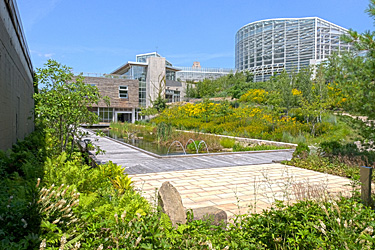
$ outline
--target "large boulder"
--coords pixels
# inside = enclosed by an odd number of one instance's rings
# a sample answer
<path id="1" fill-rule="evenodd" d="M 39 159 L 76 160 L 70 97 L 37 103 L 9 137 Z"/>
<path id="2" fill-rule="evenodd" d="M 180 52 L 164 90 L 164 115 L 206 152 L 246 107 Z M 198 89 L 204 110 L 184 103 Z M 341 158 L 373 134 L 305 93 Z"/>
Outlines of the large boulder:
<path id="1" fill-rule="evenodd" d="M 201 220 L 205 221 L 210 220 L 211 224 L 219 226 L 219 225 L 226 224 L 227 220 L 227 215 L 225 211 L 212 206 L 207 207 L 194 208 L 193 210 L 194 220 Z"/>
<path id="2" fill-rule="evenodd" d="M 177 227 L 177 223 L 181 224 L 185 224 L 186 222 L 186 215 L 185 210 L 183 206 L 180 194 L 174 186 L 168 182 L 164 182 L 158 192 L 158 204 L 161 208 L 163 213 L 167 214 L 172 222 L 173 226 Z"/>

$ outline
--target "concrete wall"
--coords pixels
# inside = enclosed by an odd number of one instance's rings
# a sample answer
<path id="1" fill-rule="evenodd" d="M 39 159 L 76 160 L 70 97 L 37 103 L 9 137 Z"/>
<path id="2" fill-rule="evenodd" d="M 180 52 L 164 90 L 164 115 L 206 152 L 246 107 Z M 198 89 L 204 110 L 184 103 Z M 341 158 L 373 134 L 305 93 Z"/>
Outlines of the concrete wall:
<path id="1" fill-rule="evenodd" d="M 152 102 L 157 98 L 160 87 L 162 94 L 161 92 L 162 97 L 165 97 L 165 87 L 166 63 L 166 59 L 162 57 L 151 57 L 147 58 L 148 62 L 147 75 L 146 84 L 147 88 L 146 107 L 148 107 L 152 106 Z"/>
<path id="2" fill-rule="evenodd" d="M 100 77 L 85 77 L 84 82 L 88 84 L 95 84 L 98 88 L 102 96 L 108 96 L 110 99 L 110 107 L 117 108 L 138 108 L 139 104 L 139 85 L 138 80 L 120 79 Z M 128 86 L 128 98 L 119 98 L 119 86 Z M 100 101 L 98 105 L 93 105 L 93 107 L 107 107 L 103 101 Z"/>
<path id="3" fill-rule="evenodd" d="M 17 9 L 13 0 L 0 0 L 0 150 L 5 150 L 11 147 L 18 139 L 22 139 L 34 130 L 34 120 L 33 115 L 34 101 L 32 96 L 34 92 L 33 83 L 33 71 L 26 43 L 24 37 Z"/>

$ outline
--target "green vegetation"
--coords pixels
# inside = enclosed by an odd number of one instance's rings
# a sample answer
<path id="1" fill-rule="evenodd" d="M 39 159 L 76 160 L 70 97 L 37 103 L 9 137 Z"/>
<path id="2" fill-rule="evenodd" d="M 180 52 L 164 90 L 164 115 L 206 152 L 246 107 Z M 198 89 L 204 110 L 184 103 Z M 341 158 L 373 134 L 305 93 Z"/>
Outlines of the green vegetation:
<path id="1" fill-rule="evenodd" d="M 270 145 L 258 145 L 246 146 L 242 146 L 242 145 L 238 143 L 233 146 L 233 150 L 234 152 L 245 151 L 253 151 L 270 150 L 274 150 L 285 149 L 289 149 L 286 147 Z"/>
<path id="2" fill-rule="evenodd" d="M 50 158 L 44 150 L 43 142 L 50 140 L 37 131 L 0 158 L 2 175 L 0 180 L 1 202 L 8 205 L 0 207 L 0 215 L 2 219 L 0 249 L 34 249 L 39 247 L 43 249 L 56 249 L 60 247 L 67 249 L 96 249 L 100 248 L 141 249 L 222 249 L 291 249 L 300 248 L 304 249 L 337 248 L 361 249 L 374 247 L 373 232 L 375 214 L 373 210 L 360 204 L 356 195 L 352 199 L 344 198 L 334 201 L 327 200 L 315 201 L 303 200 L 289 206 L 280 202 L 269 210 L 256 214 L 249 213 L 235 218 L 234 222 L 226 227 L 214 226 L 202 221 L 190 221 L 185 225 L 180 225 L 176 228 L 172 227 L 168 217 L 157 211 L 132 188 L 130 180 L 123 172 L 122 168 L 111 163 L 92 168 L 86 165 L 79 153 L 74 153 L 69 161 L 65 152 Z M 40 182 L 36 176 L 43 176 L 41 171 L 44 167 L 44 176 Z M 23 161 L 16 160 L 22 156 Z"/>
<path id="3" fill-rule="evenodd" d="M 206 221 L 194 221 L 191 212 L 188 212 L 188 222 L 175 228 L 167 216 L 146 200 L 134 189 L 131 178 L 126 175 L 122 167 L 110 162 L 96 167 L 87 165 L 87 157 L 79 151 L 74 141 L 82 136 L 78 129 L 79 124 L 96 122 L 98 118 L 89 113 L 85 107 L 97 102 L 102 98 L 95 87 L 85 85 L 80 77 L 73 79 L 69 68 L 49 60 L 45 69 L 38 70 L 37 79 L 47 87 L 35 95 L 37 130 L 5 152 L 0 152 L 0 243 L 0 249 L 340 249 L 374 249 L 375 212 L 372 207 L 365 207 L 360 202 L 358 192 L 354 189 L 351 197 L 342 197 L 331 201 L 324 189 L 316 191 L 314 200 L 304 199 L 292 203 L 277 201 L 270 210 L 253 213 L 252 207 L 257 204 L 249 204 L 249 213 L 235 217 L 232 224 L 215 226 Z M 323 172 L 353 178 L 353 188 L 359 177 L 359 165 L 375 166 L 375 152 L 360 149 L 351 142 L 357 138 L 365 138 L 361 145 L 367 150 L 375 136 L 373 123 L 365 123 L 334 115 L 333 111 L 342 110 L 374 119 L 374 94 L 375 46 L 373 42 L 375 33 L 358 34 L 352 30 L 345 39 L 352 41 L 358 50 L 368 52 L 362 57 L 348 53 L 339 57 L 332 57 L 326 66 L 317 67 L 314 79 L 310 70 L 288 75 L 284 72 L 267 83 L 252 83 L 252 76 L 246 73 L 236 73 L 215 81 L 206 80 L 189 89 L 190 97 L 230 96 L 238 99 L 238 103 L 213 103 L 209 101 L 164 109 L 163 100 L 157 100 L 154 108 L 162 113 L 152 120 L 157 126 L 144 126 L 111 124 L 112 128 L 130 139 L 140 128 L 144 138 L 150 133 L 156 134 L 159 142 L 178 139 L 185 143 L 192 137 L 195 146 L 201 139 L 200 134 L 176 133 L 172 127 L 214 133 L 231 134 L 259 138 L 300 142 L 293 158 L 288 164 Z M 215 136 L 204 135 L 210 147 L 222 147 L 240 150 L 249 147 L 227 138 L 219 139 Z M 371 0 L 368 13 L 375 18 L 375 0 Z M 318 142 L 320 146 L 313 150 L 307 145 Z M 269 146 L 259 145 L 263 149 Z"/>
<path id="4" fill-rule="evenodd" d="M 238 98 L 245 93 L 247 89 L 251 88 L 253 85 L 253 76 L 247 72 L 236 72 L 238 73 L 228 75 L 220 78 L 216 80 L 212 80 L 206 79 L 201 82 L 188 84 L 187 89 L 187 97 L 194 98 L 224 97 L 229 96 L 233 98 Z"/>
<path id="5" fill-rule="evenodd" d="M 170 123 L 161 122 L 154 126 L 149 124 L 143 125 L 137 125 L 129 123 L 111 123 L 110 128 L 110 133 L 115 135 L 118 138 L 122 138 L 131 144 L 131 139 L 139 138 L 154 143 L 156 147 L 164 146 L 169 147 L 173 142 L 177 141 L 181 142 L 183 146 L 187 145 L 188 152 L 191 153 L 200 152 L 211 152 L 221 152 L 224 148 L 231 149 L 234 151 L 248 151 L 271 150 L 284 149 L 288 147 L 284 147 L 269 145 L 258 145 L 255 143 L 236 143 L 236 139 L 225 138 L 221 138 L 217 136 L 208 134 L 204 134 L 196 132 L 187 132 L 179 131 L 173 128 Z"/>
<path id="6" fill-rule="evenodd" d="M 278 113 L 266 106 L 252 105 L 242 105 L 236 108 L 228 107 L 222 103 L 214 103 L 207 101 L 194 104 L 188 103 L 184 105 L 171 107 L 163 112 L 151 121 L 157 124 L 161 123 L 170 124 L 179 130 L 190 130 L 208 133 L 218 134 L 269 140 L 289 142 L 293 143 L 306 142 L 310 144 L 317 143 L 328 140 L 337 140 L 342 139 L 349 141 L 359 137 L 355 130 L 345 122 L 351 117 L 345 117 L 335 116 L 327 112 L 321 115 L 321 121 L 317 123 L 306 122 L 300 114 L 301 110 L 294 109 L 295 114 L 289 114 L 288 118 L 284 113 Z M 221 111 L 225 109 L 225 114 Z"/>
<path id="7" fill-rule="evenodd" d="M 39 84 L 43 84 L 45 86 L 37 93 L 33 95 L 37 104 L 35 108 L 35 114 L 40 117 L 39 122 L 43 123 L 47 133 L 51 134 L 51 138 L 57 141 L 53 144 L 56 150 L 62 152 L 66 151 L 72 153 L 74 149 L 74 145 L 75 139 L 80 139 L 82 135 L 78 127 L 84 123 L 91 125 L 99 122 L 99 117 L 86 108 L 97 103 L 102 99 L 97 87 L 84 83 L 82 75 L 74 78 L 71 68 L 60 64 L 53 60 L 48 60 L 43 69 L 38 69 L 35 76 Z M 107 98 L 103 98 L 108 104 Z"/>

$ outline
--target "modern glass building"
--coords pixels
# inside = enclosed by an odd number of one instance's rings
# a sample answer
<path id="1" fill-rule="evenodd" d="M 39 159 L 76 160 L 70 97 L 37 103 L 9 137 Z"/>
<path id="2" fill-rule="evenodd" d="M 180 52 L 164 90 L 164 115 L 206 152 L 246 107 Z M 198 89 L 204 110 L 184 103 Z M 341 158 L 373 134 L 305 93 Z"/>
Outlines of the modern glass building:
<path id="1" fill-rule="evenodd" d="M 247 70 L 253 73 L 255 81 L 266 81 L 273 75 L 285 70 L 289 72 L 295 70 L 297 71 L 312 64 L 316 64 L 325 59 L 335 51 L 339 52 L 349 50 L 350 45 L 339 40 L 340 36 L 346 33 L 347 29 L 341 27 L 317 17 L 308 17 L 304 18 L 286 18 L 262 20 L 248 24 L 239 29 L 235 38 L 235 69 L 241 71 Z"/>
<path id="2" fill-rule="evenodd" d="M 176 74 L 180 69 L 173 67 L 171 63 L 156 52 L 136 55 L 136 62 L 129 61 L 117 69 L 113 71 L 110 75 L 125 77 L 127 79 L 135 79 L 139 81 L 139 107 L 148 107 L 152 105 L 152 103 L 157 97 L 159 90 L 161 82 L 165 82 L 163 87 L 166 89 L 161 90 L 166 99 L 171 102 L 176 102 L 180 101 L 181 92 L 184 88 L 181 83 L 176 81 Z"/>
<path id="3" fill-rule="evenodd" d="M 177 79 L 184 82 L 189 81 L 197 82 L 199 81 L 203 81 L 204 79 L 208 79 L 213 80 L 229 74 L 234 72 L 236 71 L 232 69 L 222 68 L 211 68 L 191 67 L 175 67 L 181 70 L 177 71 L 176 74 Z"/>

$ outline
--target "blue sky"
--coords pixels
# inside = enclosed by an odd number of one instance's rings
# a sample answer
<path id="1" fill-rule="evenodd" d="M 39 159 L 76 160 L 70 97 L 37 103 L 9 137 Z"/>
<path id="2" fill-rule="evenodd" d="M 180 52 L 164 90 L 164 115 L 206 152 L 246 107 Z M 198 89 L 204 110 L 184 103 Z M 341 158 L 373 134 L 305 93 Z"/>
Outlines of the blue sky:
<path id="1" fill-rule="evenodd" d="M 369 0 L 214 0 L 178 0 L 174 1 L 160 0 L 18 0 L 17 2 L 22 21 L 34 68 L 39 68 L 50 58 L 54 59 L 73 68 L 75 72 L 87 72 L 108 73 L 117 68 L 128 61 L 134 61 L 136 54 L 157 51 L 175 66 L 191 66 L 194 61 L 200 61 L 202 67 L 213 67 L 234 68 L 234 45 L 235 35 L 239 28 L 248 23 L 264 19 L 288 17 L 307 17 L 316 16 L 327 20 L 345 28 L 351 28 L 360 32 L 367 30 L 373 30 L 373 20 L 364 12 L 368 5 Z"/>

